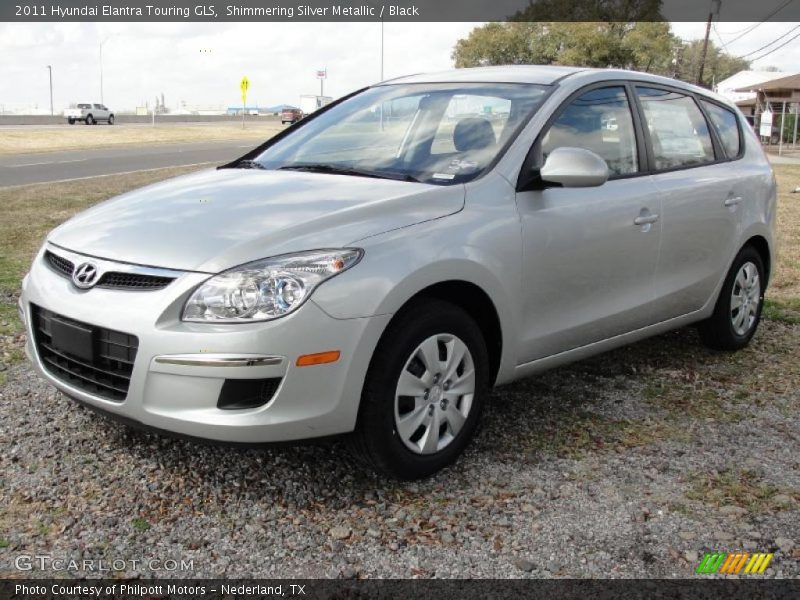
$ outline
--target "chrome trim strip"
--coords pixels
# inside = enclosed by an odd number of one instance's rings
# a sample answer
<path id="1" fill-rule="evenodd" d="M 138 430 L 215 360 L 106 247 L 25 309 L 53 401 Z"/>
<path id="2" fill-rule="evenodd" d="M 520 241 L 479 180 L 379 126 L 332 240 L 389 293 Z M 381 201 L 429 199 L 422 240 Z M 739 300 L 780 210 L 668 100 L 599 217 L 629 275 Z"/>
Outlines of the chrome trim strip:
<path id="1" fill-rule="evenodd" d="M 248 367 L 271 366 L 283 364 L 283 356 L 239 356 L 199 355 L 189 354 L 187 355 L 167 355 L 154 357 L 154 362 L 162 364 L 202 367 Z"/>
<path id="2" fill-rule="evenodd" d="M 139 265 L 108 260 L 67 250 L 48 241 L 46 249 L 53 254 L 62 258 L 70 261 L 77 266 L 83 262 L 91 262 L 97 266 L 98 272 L 97 281 L 107 272 L 113 272 L 144 275 L 175 279 L 187 272 L 185 271 Z"/>

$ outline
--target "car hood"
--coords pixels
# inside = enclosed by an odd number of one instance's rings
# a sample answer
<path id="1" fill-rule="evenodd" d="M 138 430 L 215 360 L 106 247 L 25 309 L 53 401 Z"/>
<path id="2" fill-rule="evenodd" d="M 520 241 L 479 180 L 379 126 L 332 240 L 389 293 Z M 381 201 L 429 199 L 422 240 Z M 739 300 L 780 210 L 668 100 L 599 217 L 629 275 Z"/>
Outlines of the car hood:
<path id="1" fill-rule="evenodd" d="M 347 245 L 366 237 L 455 213 L 464 208 L 464 186 L 440 186 L 381 179 L 290 171 L 221 169 L 205 171 L 169 180 L 124 194 L 81 213 L 54 230 L 47 240 L 70 250 L 106 259 L 174 269 L 215 273 L 249 261 L 290 252 Z"/>

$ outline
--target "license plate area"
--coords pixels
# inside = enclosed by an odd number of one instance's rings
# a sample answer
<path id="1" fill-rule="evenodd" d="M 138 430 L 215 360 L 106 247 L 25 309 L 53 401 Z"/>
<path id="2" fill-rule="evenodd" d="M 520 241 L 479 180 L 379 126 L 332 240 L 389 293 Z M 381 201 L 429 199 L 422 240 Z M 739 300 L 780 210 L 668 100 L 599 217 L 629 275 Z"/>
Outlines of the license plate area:
<path id="1" fill-rule="evenodd" d="M 55 350 L 64 353 L 91 364 L 94 359 L 94 338 L 92 329 L 87 327 L 64 321 L 54 317 L 50 321 L 50 325 L 51 343 Z"/>

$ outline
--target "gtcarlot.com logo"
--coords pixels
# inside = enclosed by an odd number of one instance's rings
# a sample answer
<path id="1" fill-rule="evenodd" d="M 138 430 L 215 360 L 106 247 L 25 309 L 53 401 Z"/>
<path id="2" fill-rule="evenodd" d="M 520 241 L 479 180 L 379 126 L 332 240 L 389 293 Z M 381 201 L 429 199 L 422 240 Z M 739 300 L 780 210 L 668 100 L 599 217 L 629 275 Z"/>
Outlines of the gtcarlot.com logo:
<path id="1" fill-rule="evenodd" d="M 763 574 L 771 562 L 773 557 L 773 553 L 706 553 L 697 568 L 695 573 L 702 574 Z"/>
<path id="2" fill-rule="evenodd" d="M 194 570 L 193 559 L 188 560 L 180 559 L 157 559 L 153 558 L 143 559 L 106 558 L 96 559 L 83 559 L 79 560 L 35 554 L 23 554 L 17 556 L 14 561 L 15 568 L 20 571 L 24 571 L 89 572 L 95 573 L 136 571 L 144 569 L 153 572 L 165 571 L 169 572 Z"/>

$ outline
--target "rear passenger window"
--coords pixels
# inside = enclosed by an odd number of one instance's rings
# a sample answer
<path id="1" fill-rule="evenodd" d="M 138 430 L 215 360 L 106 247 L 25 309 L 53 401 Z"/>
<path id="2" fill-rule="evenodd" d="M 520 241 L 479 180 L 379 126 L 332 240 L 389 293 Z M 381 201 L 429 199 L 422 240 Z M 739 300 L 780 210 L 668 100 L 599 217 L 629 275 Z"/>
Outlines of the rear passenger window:
<path id="1" fill-rule="evenodd" d="M 715 161 L 713 145 L 707 123 L 702 113 L 692 97 L 667 90 L 643 87 L 637 87 L 637 93 L 643 108 L 645 118 L 650 135 L 657 170 L 701 165 Z"/>
<path id="2" fill-rule="evenodd" d="M 587 149 L 597 154 L 605 160 L 612 175 L 623 175 L 638 172 L 637 148 L 630 109 L 624 87 L 617 86 L 597 89 L 587 92 L 571 102 L 552 125 L 542 140 L 543 160 L 555 149 L 561 147 L 575 147 Z"/>
<path id="3" fill-rule="evenodd" d="M 734 112 L 718 105 L 701 99 L 701 101 L 713 125 L 716 129 L 728 158 L 734 158 L 739 155 L 741 147 L 740 131 L 738 125 L 738 120 Z"/>

